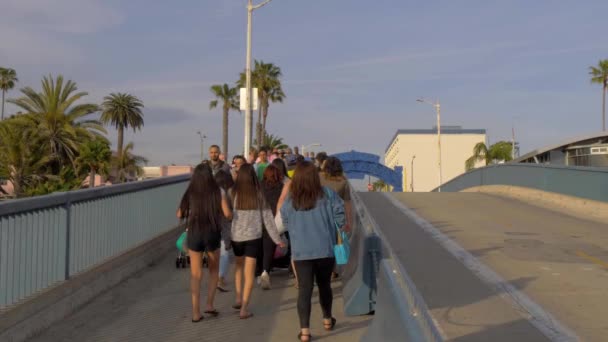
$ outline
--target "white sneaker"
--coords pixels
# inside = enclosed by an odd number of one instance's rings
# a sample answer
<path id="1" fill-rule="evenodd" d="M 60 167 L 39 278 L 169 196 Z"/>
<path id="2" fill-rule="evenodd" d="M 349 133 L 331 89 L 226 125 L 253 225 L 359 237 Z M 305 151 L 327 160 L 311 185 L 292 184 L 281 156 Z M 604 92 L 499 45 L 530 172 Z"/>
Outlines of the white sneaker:
<path id="1" fill-rule="evenodd" d="M 264 271 L 261 276 L 261 285 L 262 289 L 267 290 L 269 290 L 271 287 L 270 279 L 269 274 L 265 271 Z"/>

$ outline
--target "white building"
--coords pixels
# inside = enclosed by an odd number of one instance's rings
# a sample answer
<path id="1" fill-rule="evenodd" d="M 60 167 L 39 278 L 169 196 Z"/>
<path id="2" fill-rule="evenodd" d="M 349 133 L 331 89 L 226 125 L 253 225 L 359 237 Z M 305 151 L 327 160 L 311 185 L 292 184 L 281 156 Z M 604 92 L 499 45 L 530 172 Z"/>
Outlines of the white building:
<path id="1" fill-rule="evenodd" d="M 386 166 L 393 168 L 397 166 L 402 166 L 404 170 L 403 175 L 403 185 L 404 191 L 427 192 L 439 187 L 438 146 L 437 128 L 431 129 L 402 129 L 397 131 L 386 149 L 384 158 Z M 442 178 L 443 184 L 465 172 L 465 161 L 472 156 L 474 147 L 479 142 L 486 142 L 486 129 L 464 129 L 459 126 L 441 126 L 441 148 Z M 482 161 L 475 166 L 483 166 Z"/>

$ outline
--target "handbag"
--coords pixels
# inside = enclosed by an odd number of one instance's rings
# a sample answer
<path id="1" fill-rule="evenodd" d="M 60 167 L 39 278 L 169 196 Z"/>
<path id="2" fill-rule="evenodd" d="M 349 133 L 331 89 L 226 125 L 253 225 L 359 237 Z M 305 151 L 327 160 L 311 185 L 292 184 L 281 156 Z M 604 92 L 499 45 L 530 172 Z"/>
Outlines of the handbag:
<path id="1" fill-rule="evenodd" d="M 282 235 L 281 238 L 286 244 L 285 247 L 281 247 L 278 245 L 276 246 L 273 258 L 276 259 L 280 259 L 286 256 L 288 252 L 288 240 L 284 237 L 286 236 Z"/>
<path id="2" fill-rule="evenodd" d="M 348 238 L 345 232 L 337 228 L 337 243 L 334 247 L 334 254 L 336 261 L 336 265 L 346 265 L 348 262 L 350 254 L 350 247 Z"/>
<path id="3" fill-rule="evenodd" d="M 184 253 L 188 252 L 187 251 L 185 248 L 185 244 L 187 237 L 187 231 L 184 231 L 179 237 L 176 242 L 176 246 L 178 250 Z"/>
<path id="4" fill-rule="evenodd" d="M 347 236 L 345 232 L 339 228 L 332 214 L 332 220 L 337 233 L 336 243 L 334 246 L 334 254 L 337 265 L 343 265 L 347 264 L 349 259 L 350 253 L 350 244 Z M 333 195 L 327 188 L 323 188 L 329 200 L 333 209 Z"/>

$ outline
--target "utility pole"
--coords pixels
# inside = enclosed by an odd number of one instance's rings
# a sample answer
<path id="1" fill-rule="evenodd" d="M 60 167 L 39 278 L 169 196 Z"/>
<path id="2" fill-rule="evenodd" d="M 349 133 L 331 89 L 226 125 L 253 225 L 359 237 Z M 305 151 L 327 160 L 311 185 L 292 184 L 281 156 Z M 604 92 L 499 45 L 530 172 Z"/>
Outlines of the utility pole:
<path id="1" fill-rule="evenodd" d="M 411 192 L 414 192 L 414 161 L 416 157 L 415 155 L 412 156 L 411 165 Z"/>
<path id="2" fill-rule="evenodd" d="M 512 126 L 512 159 L 515 159 L 515 135 L 514 126 Z"/>
<path id="3" fill-rule="evenodd" d="M 437 117 L 437 127 L 438 149 L 438 169 L 439 181 L 438 192 L 441 192 L 442 178 L 442 168 L 441 145 L 441 121 L 440 116 L 441 108 L 439 100 L 433 103 L 422 98 L 417 100 L 418 102 L 425 103 L 432 105 L 435 109 Z"/>
<path id="4" fill-rule="evenodd" d="M 202 162 L 205 158 L 204 157 L 204 139 L 208 138 L 205 136 L 207 135 L 202 134 L 201 131 L 197 131 L 197 133 L 200 137 L 201 145 L 200 144 L 201 149 L 200 154 L 201 152 L 201 157 L 200 161 Z"/>
<path id="5" fill-rule="evenodd" d="M 253 11 L 264 6 L 272 0 L 267 0 L 257 5 L 253 6 L 252 0 L 248 0 L 247 11 L 248 11 L 247 34 L 246 63 L 246 102 L 245 123 L 244 146 L 244 153 L 246 157 L 249 153 L 252 142 L 252 129 L 253 119 L 252 110 L 253 102 L 251 78 L 251 58 L 252 48 L 251 44 L 252 36 L 252 17 Z"/>
<path id="6" fill-rule="evenodd" d="M 439 177 L 439 181 L 438 192 L 441 192 L 442 178 L 442 166 L 441 145 L 441 130 L 440 109 L 440 104 L 438 100 L 435 105 L 436 110 L 437 114 L 437 126 L 438 148 L 438 159 Z"/>

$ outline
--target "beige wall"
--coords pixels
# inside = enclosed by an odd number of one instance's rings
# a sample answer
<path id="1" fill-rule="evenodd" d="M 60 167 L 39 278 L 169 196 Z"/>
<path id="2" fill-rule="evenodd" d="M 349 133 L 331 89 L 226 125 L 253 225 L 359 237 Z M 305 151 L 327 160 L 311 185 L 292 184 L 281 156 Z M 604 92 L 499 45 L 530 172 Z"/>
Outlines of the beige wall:
<path id="1" fill-rule="evenodd" d="M 438 163 L 438 147 L 436 134 L 399 134 L 391 144 L 385 155 L 385 164 L 389 167 L 404 166 L 404 191 L 411 191 L 412 172 L 411 167 L 412 156 L 416 156 L 414 163 L 414 191 L 421 192 L 431 191 L 439 186 Z M 474 146 L 480 142 L 485 142 L 486 138 L 485 134 L 442 134 L 441 138 L 442 150 L 442 178 L 444 183 L 465 172 L 465 161 L 472 155 Z M 477 166 L 482 166 L 479 162 Z"/>
<path id="2" fill-rule="evenodd" d="M 188 165 L 182 166 L 170 165 L 172 166 L 149 166 L 143 167 L 144 174 L 143 178 L 155 178 L 168 176 L 172 176 L 192 173 L 193 167 Z"/>

